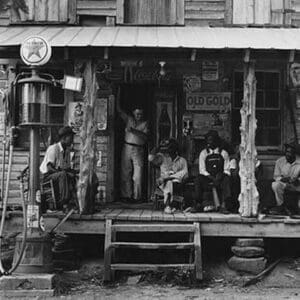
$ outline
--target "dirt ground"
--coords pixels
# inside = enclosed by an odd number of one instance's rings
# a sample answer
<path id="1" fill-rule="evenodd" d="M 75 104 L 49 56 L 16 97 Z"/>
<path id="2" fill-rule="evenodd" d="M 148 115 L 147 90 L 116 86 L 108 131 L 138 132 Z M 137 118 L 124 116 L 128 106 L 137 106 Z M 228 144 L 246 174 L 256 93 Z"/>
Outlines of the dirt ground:
<path id="1" fill-rule="evenodd" d="M 204 275 L 206 279 L 200 283 L 190 282 L 187 275 L 183 272 L 130 274 L 126 273 L 121 274 L 116 283 L 109 285 L 103 285 L 103 260 L 96 260 L 85 261 L 80 270 L 67 272 L 58 275 L 57 288 L 57 296 L 48 299 L 64 299 L 68 300 L 83 299 L 134 299 L 216 299 L 300 299 L 300 259 L 284 259 L 273 271 L 270 275 L 266 276 L 262 281 L 252 286 L 246 288 L 242 287 L 244 282 L 252 276 L 239 274 L 234 271 L 230 270 L 225 262 L 211 263 L 205 266 Z"/>

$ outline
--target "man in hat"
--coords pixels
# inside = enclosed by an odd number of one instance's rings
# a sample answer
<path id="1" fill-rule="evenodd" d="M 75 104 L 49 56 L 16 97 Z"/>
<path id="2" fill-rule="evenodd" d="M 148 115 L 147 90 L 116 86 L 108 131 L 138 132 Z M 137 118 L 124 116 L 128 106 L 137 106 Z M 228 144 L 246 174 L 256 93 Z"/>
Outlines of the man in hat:
<path id="1" fill-rule="evenodd" d="M 143 109 L 136 107 L 132 112 L 132 117 L 122 110 L 120 104 L 120 90 L 119 88 L 117 99 L 117 110 L 120 116 L 126 124 L 125 129 L 124 144 L 121 157 L 121 198 L 126 201 L 140 202 L 142 199 L 142 190 L 144 167 L 144 160 L 145 146 L 147 142 L 149 130 L 148 127 L 148 122 L 144 120 L 144 114 Z"/>
<path id="2" fill-rule="evenodd" d="M 41 165 L 40 166 L 40 171 L 43 175 L 43 182 L 51 180 L 53 181 L 55 190 L 57 191 L 59 196 L 58 207 L 59 209 L 66 207 L 75 196 L 76 198 L 76 174 L 75 170 L 71 169 L 70 154 L 71 145 L 73 144 L 73 139 L 74 133 L 71 127 L 67 126 L 61 128 L 58 133 L 59 137 L 59 142 L 49 146 L 46 152 L 45 156 Z"/>
<path id="3" fill-rule="evenodd" d="M 230 200 L 231 202 L 230 175 L 230 164 L 228 152 L 221 147 L 221 142 L 217 131 L 211 129 L 206 135 L 206 148 L 201 151 L 199 157 L 199 175 L 194 181 L 195 186 L 196 202 L 194 210 L 199 210 L 201 206 L 204 212 L 211 212 L 219 209 L 226 214 L 227 208 L 231 207 Z"/>
<path id="4" fill-rule="evenodd" d="M 300 194 L 300 183 L 299 179 L 300 173 L 300 168 L 299 145 L 295 143 L 291 143 L 289 144 L 285 144 L 285 156 L 281 157 L 276 161 L 274 171 L 274 182 L 272 182 L 272 189 L 274 193 L 276 202 L 276 206 L 269 210 L 272 215 L 273 214 L 298 213 L 298 198 Z"/>
<path id="5" fill-rule="evenodd" d="M 163 193 L 164 197 L 165 213 L 171 213 L 175 211 L 175 208 L 172 209 L 173 195 L 182 192 L 182 186 L 184 181 L 188 176 L 188 169 L 187 162 L 184 157 L 179 156 L 178 149 L 178 145 L 175 139 L 171 139 L 167 140 L 163 140 L 160 145 L 159 149 L 154 148 L 149 155 L 148 159 L 151 163 L 157 167 L 160 167 L 160 176 L 157 180 L 157 185 Z"/>

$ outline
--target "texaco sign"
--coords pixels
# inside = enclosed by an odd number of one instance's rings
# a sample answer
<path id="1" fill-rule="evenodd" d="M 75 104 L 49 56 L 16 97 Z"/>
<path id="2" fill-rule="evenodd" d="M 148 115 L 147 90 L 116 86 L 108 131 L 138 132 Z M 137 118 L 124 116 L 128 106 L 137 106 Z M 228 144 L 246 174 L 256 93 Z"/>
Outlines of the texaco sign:
<path id="1" fill-rule="evenodd" d="M 38 36 L 33 36 L 35 37 L 30 37 L 25 40 L 22 44 L 21 46 L 20 53 L 22 59 L 25 64 L 29 65 L 38 66 L 46 64 L 49 60 L 50 60 L 52 51 L 51 52 L 51 47 L 47 41 L 43 38 Z"/>

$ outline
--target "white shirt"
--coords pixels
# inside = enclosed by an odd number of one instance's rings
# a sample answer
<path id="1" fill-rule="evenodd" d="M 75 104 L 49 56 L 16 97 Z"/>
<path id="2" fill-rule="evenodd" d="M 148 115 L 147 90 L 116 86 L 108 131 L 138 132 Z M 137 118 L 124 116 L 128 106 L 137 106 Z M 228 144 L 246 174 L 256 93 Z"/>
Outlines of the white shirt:
<path id="1" fill-rule="evenodd" d="M 275 164 L 274 175 L 274 180 L 279 181 L 284 177 L 288 177 L 292 179 L 297 179 L 300 175 L 300 157 L 297 156 L 295 161 L 292 163 L 287 162 L 285 155 L 277 160 Z"/>
<path id="2" fill-rule="evenodd" d="M 40 171 L 43 175 L 44 174 L 48 172 L 48 168 L 47 167 L 48 163 L 52 163 L 55 168 L 70 168 L 70 152 L 68 149 L 64 150 L 60 142 L 54 144 L 49 146 L 47 150 L 44 158 L 43 161 L 40 166 Z"/>
<path id="3" fill-rule="evenodd" d="M 170 156 L 160 153 L 154 154 L 156 155 L 150 154 L 148 160 L 152 163 L 155 159 L 160 161 L 159 166 L 160 164 L 160 177 L 165 178 L 172 176 L 172 181 L 181 183 L 182 181 L 188 177 L 188 168 L 186 159 L 180 156 L 177 156 L 173 161 Z"/>
<path id="4" fill-rule="evenodd" d="M 204 149 L 200 152 L 199 159 L 199 173 L 202 175 L 207 176 L 211 175 L 207 172 L 205 162 L 207 156 L 211 154 L 217 154 L 221 151 L 220 150 L 218 147 L 214 149 Z M 228 153 L 224 150 L 222 150 L 220 154 L 221 154 L 224 159 L 224 173 L 228 175 L 230 175 L 230 162 Z"/>

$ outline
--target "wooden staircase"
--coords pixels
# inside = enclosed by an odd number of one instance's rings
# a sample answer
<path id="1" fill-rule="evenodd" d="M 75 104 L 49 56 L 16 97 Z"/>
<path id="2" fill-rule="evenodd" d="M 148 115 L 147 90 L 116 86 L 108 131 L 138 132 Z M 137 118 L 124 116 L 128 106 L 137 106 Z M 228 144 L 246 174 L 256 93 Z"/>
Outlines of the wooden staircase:
<path id="1" fill-rule="evenodd" d="M 104 265 L 105 269 L 104 278 L 105 281 L 110 281 L 114 280 L 114 274 L 116 270 L 145 271 L 150 271 L 179 268 L 184 269 L 194 270 L 196 279 L 201 280 L 202 278 L 202 268 L 201 245 L 200 228 L 199 223 L 175 224 L 147 223 L 113 223 L 112 219 L 107 219 L 106 222 L 105 247 L 104 252 Z M 115 248 L 147 249 L 159 250 L 162 249 L 171 249 L 176 250 L 191 249 L 189 263 L 183 264 L 145 264 L 123 263 L 115 263 L 116 258 L 115 254 Z M 155 243 L 151 242 L 123 242 L 117 241 L 117 232 L 140 233 L 144 233 L 159 232 L 173 234 L 181 232 L 185 232 L 190 234 L 190 242 L 183 242 L 179 241 L 174 243 L 167 243 L 159 242 Z"/>

